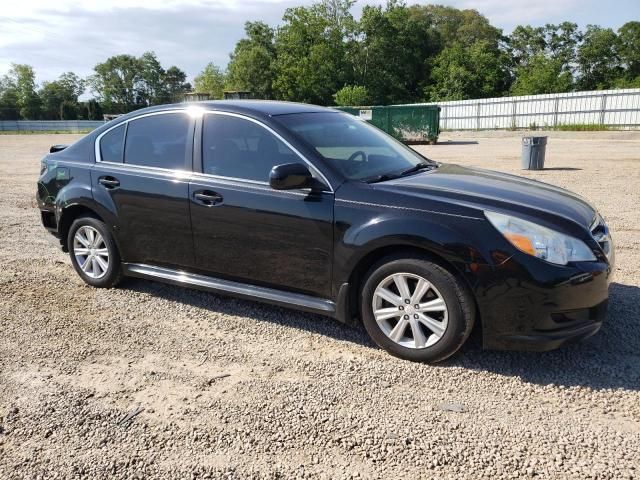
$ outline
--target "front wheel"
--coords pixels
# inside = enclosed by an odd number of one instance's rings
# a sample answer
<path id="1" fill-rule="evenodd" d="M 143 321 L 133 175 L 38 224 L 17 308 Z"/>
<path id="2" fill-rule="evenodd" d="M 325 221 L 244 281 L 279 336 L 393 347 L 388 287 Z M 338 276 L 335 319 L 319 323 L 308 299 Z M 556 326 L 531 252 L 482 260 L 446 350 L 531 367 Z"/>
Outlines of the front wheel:
<path id="1" fill-rule="evenodd" d="M 361 297 L 361 314 L 365 328 L 375 343 L 395 356 L 408 360 L 424 362 L 439 362 L 454 354 L 463 344 L 472 330 L 475 312 L 473 300 L 467 290 L 454 275 L 439 265 L 421 257 L 392 257 L 383 260 L 372 267 L 363 285 Z"/>
<path id="2" fill-rule="evenodd" d="M 104 223 L 96 218 L 86 216 L 76 219 L 72 224 L 68 234 L 68 246 L 72 263 L 79 276 L 89 285 L 100 288 L 109 288 L 114 286 L 122 279 L 122 267 L 119 253 L 114 240 L 111 234 Z"/>

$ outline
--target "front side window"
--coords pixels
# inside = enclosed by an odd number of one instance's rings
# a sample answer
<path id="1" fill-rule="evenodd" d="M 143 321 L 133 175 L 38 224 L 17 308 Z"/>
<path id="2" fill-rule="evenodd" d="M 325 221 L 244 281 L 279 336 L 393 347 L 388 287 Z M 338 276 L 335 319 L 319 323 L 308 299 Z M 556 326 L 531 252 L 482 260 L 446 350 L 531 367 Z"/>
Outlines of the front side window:
<path id="1" fill-rule="evenodd" d="M 186 169 L 192 143 L 191 130 L 191 119 L 185 112 L 153 115 L 136 119 L 130 121 L 127 130 L 125 148 L 124 163 L 129 164 L 168 169 Z"/>
<path id="2" fill-rule="evenodd" d="M 265 128 L 249 120 L 229 115 L 219 114 L 204 114 L 202 151 L 203 173 L 220 176 L 265 182 L 269 182 L 269 173 L 274 166 L 284 164 L 301 162 L 298 156 L 285 144 Z"/>
<path id="3" fill-rule="evenodd" d="M 332 165 L 346 177 L 350 179 L 369 181 L 401 174 L 423 164 L 434 165 L 435 164 L 378 129 L 350 114 L 338 112 L 324 112 L 320 113 L 304 113 L 280 115 L 276 117 L 285 127 L 319 153 L 328 163 Z"/>
<path id="4" fill-rule="evenodd" d="M 118 163 L 122 163 L 123 159 L 124 138 L 125 132 L 125 124 L 122 124 L 103 135 L 100 141 L 100 156 L 102 161 Z"/>

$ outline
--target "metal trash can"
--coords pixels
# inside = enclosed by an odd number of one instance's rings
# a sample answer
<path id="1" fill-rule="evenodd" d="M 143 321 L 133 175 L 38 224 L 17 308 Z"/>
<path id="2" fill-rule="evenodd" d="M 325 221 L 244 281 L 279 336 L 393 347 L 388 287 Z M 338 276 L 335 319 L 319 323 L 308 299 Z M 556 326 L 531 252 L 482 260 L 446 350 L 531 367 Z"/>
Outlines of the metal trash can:
<path id="1" fill-rule="evenodd" d="M 540 136 L 536 137 L 522 137 L 522 147 L 521 168 L 527 170 L 540 170 L 544 169 L 544 165 L 547 140 L 548 137 L 544 136 Z"/>

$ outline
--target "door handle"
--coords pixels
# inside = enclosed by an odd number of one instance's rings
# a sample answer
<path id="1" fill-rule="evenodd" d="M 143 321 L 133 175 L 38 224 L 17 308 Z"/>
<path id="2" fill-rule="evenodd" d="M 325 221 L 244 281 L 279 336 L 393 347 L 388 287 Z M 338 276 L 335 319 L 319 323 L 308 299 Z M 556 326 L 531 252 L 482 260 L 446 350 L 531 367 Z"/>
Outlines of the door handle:
<path id="1" fill-rule="evenodd" d="M 202 191 L 194 193 L 194 198 L 201 203 L 207 206 L 211 206 L 222 203 L 223 197 L 218 194 L 214 192 L 208 191 Z"/>
<path id="2" fill-rule="evenodd" d="M 105 176 L 107 177 L 100 177 L 98 180 L 99 183 L 109 189 L 112 189 L 120 186 L 120 182 L 116 178 L 109 176 Z"/>

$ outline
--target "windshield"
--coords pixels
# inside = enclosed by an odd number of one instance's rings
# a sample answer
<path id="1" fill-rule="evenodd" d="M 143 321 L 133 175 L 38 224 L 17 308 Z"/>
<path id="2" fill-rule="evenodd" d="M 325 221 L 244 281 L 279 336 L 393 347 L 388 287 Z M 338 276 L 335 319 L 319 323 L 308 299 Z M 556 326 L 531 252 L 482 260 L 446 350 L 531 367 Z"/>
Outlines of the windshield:
<path id="1" fill-rule="evenodd" d="M 340 112 L 322 112 L 279 115 L 277 119 L 287 128 L 308 144 L 349 179 L 369 181 L 377 181 L 395 177 L 413 169 L 418 165 L 436 165 L 380 130 L 352 115 Z"/>

